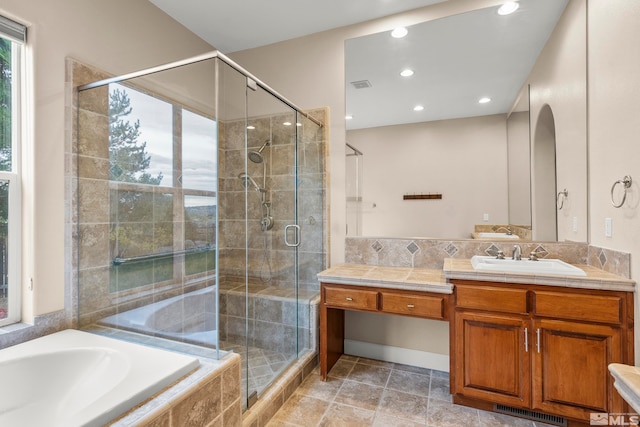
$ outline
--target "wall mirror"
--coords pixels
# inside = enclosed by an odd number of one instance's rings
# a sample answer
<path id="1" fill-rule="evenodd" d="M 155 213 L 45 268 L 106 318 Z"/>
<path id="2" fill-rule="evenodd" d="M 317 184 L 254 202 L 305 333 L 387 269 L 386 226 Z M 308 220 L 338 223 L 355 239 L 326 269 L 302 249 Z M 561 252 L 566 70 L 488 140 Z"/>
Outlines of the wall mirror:
<path id="1" fill-rule="evenodd" d="M 476 225 L 497 226 L 512 225 L 530 229 L 527 239 L 550 241 L 587 241 L 586 54 L 586 0 L 520 0 L 518 10 L 508 16 L 498 13 L 499 6 L 475 10 L 410 26 L 404 38 L 393 38 L 389 31 L 346 40 L 345 45 L 346 113 L 353 118 L 346 120 L 347 143 L 363 154 L 358 173 L 347 172 L 347 179 L 360 179 L 357 185 L 347 182 L 347 188 L 358 188 L 358 195 L 348 194 L 348 236 L 415 237 L 458 239 L 470 238 Z M 555 160 L 552 166 L 545 157 L 535 155 L 544 135 L 545 144 L 549 143 L 549 131 L 553 134 Z M 538 124 L 538 117 L 547 118 L 550 112 L 554 119 L 554 129 L 546 129 L 546 119 Z M 543 190 L 541 177 L 543 173 L 554 186 Z"/>

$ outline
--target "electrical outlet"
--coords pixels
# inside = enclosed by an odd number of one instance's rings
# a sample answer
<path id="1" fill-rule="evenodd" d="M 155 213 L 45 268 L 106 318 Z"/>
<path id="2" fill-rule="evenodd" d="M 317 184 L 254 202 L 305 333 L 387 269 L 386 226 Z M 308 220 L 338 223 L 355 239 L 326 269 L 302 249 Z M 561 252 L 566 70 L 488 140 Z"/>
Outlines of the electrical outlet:
<path id="1" fill-rule="evenodd" d="M 484 222 L 488 222 L 489 220 L 489 215 L 488 213 L 484 213 L 483 216 L 483 220 Z"/>
<path id="2" fill-rule="evenodd" d="M 605 218 L 605 237 L 612 237 L 612 218 Z"/>
<path id="3" fill-rule="evenodd" d="M 578 218 L 574 216 L 573 218 L 572 225 L 572 229 L 575 234 L 578 230 Z"/>

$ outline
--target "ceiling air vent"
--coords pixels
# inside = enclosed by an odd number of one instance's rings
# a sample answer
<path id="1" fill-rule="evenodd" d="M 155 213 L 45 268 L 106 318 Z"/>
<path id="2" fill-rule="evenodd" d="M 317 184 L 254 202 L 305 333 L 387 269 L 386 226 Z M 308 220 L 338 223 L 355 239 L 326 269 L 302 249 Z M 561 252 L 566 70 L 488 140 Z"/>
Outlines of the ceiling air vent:
<path id="1" fill-rule="evenodd" d="M 367 80 L 359 80 L 361 81 L 356 81 L 349 83 L 356 89 L 362 89 L 372 87 L 371 83 Z"/>

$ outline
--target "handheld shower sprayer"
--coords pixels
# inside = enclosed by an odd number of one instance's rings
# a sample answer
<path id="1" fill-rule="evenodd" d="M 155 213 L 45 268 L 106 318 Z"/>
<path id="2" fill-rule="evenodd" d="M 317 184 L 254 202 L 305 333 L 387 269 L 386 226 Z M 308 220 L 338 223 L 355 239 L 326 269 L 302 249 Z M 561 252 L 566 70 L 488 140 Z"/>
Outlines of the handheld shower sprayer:
<path id="1" fill-rule="evenodd" d="M 265 159 L 262 155 L 262 151 L 272 143 L 268 138 L 258 150 L 253 150 L 248 152 L 248 157 L 250 161 L 256 164 L 262 164 L 263 168 L 263 185 L 261 188 L 251 176 L 244 172 L 239 174 L 238 176 L 242 181 L 244 188 L 247 188 L 251 185 L 254 189 L 260 193 L 262 216 L 260 223 L 261 229 L 264 232 L 272 229 L 274 225 L 274 220 L 270 212 L 271 202 L 267 200 L 267 187 L 266 183 L 267 179 L 267 167 Z"/>
<path id="2" fill-rule="evenodd" d="M 238 175 L 238 179 L 239 177 L 242 181 L 242 184 L 244 188 L 248 188 L 250 184 L 256 191 L 258 191 L 263 193 L 266 191 L 260 187 L 251 176 L 243 172 Z"/>

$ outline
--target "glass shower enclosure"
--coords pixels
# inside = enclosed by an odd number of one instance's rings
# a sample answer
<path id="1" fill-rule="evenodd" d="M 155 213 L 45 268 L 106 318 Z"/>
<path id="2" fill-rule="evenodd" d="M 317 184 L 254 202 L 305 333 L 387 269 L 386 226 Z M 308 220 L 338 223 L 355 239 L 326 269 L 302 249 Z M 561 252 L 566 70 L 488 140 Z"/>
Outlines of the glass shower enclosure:
<path id="1" fill-rule="evenodd" d="M 112 79 L 94 70 L 96 82 L 82 85 L 77 90 L 77 145 L 75 149 L 77 180 L 74 247 L 77 258 L 78 327 L 216 359 L 233 350 L 242 356 L 242 378 L 246 409 L 274 379 L 304 352 L 315 349 L 310 328 L 311 301 L 318 295 L 316 274 L 325 267 L 325 207 L 324 142 L 321 121 L 303 112 L 218 51 L 202 56 Z"/>
<path id="2" fill-rule="evenodd" d="M 347 225 L 346 236 L 362 236 L 363 206 L 363 182 L 364 160 L 364 153 L 357 148 L 346 142 L 346 189 Z"/>

